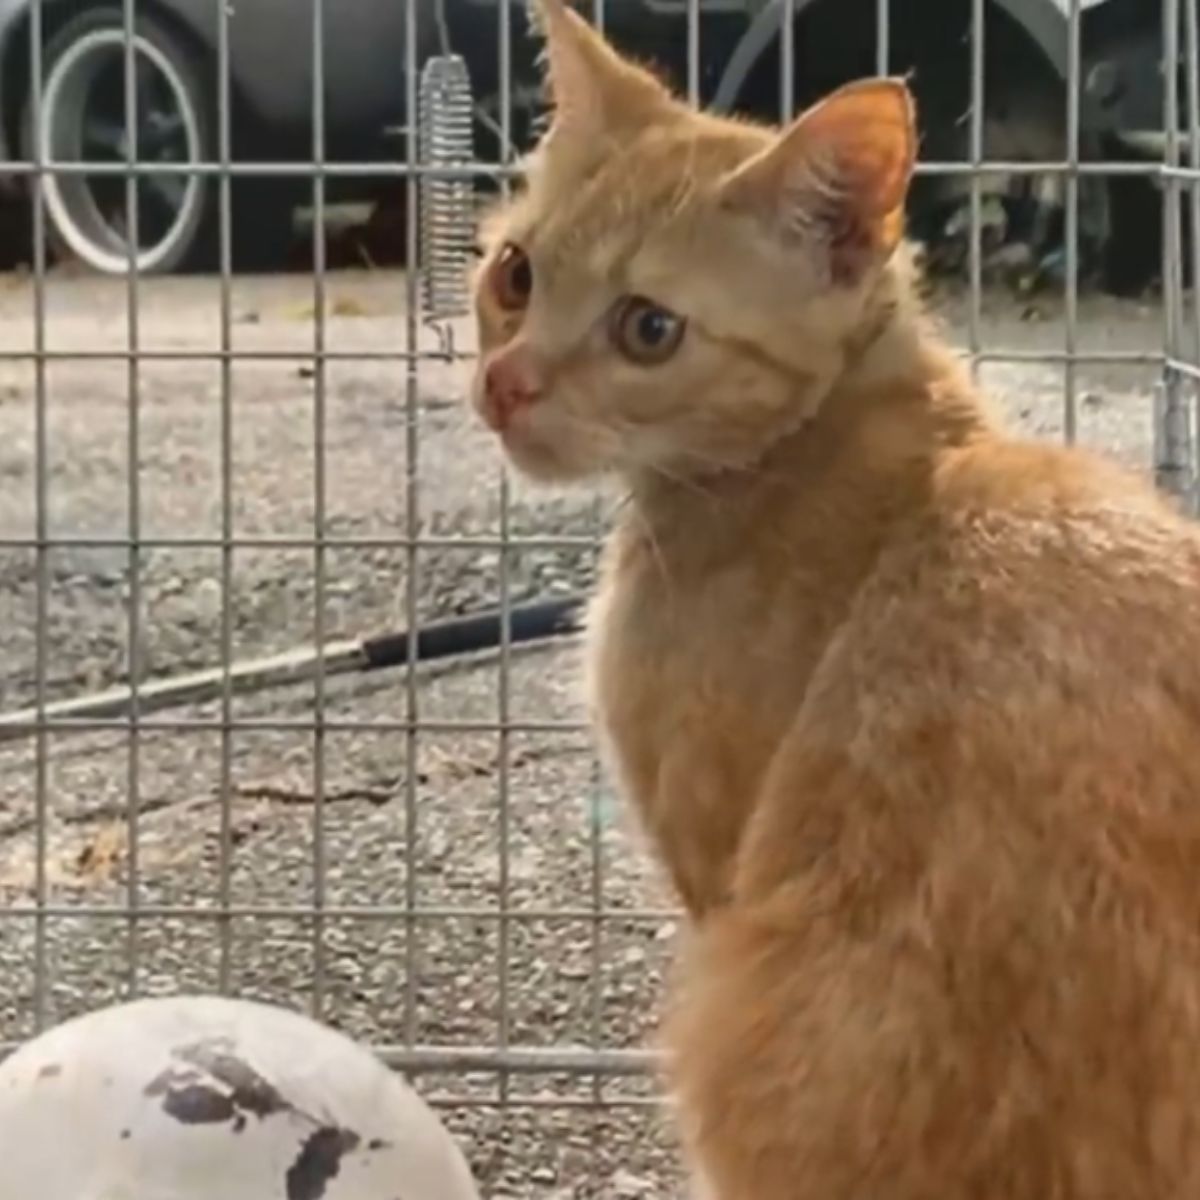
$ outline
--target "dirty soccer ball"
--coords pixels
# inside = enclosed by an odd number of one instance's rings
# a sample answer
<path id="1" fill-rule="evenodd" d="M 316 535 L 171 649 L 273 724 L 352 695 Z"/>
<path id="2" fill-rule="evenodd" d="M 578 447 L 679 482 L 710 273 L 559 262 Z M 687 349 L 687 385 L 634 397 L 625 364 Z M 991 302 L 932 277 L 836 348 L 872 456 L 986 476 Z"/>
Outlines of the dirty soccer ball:
<path id="1" fill-rule="evenodd" d="M 414 1091 L 361 1046 L 307 1017 L 273 1006 L 208 996 L 141 1000 L 90 1013 L 45 1032 L 0 1064 L 0 1123 L 5 1151 L 0 1156 L 0 1197 L 36 1196 L 40 1200 L 81 1200 L 92 1197 L 133 1197 L 144 1200 L 365 1200 L 479 1200 L 468 1167 L 447 1130 Z"/>

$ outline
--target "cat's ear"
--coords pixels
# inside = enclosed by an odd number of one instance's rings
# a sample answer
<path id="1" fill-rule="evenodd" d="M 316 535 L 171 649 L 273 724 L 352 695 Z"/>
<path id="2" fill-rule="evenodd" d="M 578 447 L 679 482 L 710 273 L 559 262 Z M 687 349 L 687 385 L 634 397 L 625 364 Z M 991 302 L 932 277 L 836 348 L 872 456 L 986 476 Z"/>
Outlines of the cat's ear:
<path id="1" fill-rule="evenodd" d="M 550 132 L 565 130 L 584 138 L 614 134 L 642 125 L 673 103 L 669 92 L 659 79 L 623 57 L 564 0 L 530 0 L 531 25 L 544 35 L 546 82 L 554 113 Z"/>
<path id="2" fill-rule="evenodd" d="M 722 204 L 726 209 L 754 214 L 770 233 L 786 243 L 825 247 L 831 276 L 836 282 L 855 283 L 869 267 L 890 255 L 902 237 L 905 201 L 915 161 L 917 144 L 914 101 L 902 79 L 878 78 L 845 85 L 802 113 L 771 145 L 733 172 L 722 184 Z"/>

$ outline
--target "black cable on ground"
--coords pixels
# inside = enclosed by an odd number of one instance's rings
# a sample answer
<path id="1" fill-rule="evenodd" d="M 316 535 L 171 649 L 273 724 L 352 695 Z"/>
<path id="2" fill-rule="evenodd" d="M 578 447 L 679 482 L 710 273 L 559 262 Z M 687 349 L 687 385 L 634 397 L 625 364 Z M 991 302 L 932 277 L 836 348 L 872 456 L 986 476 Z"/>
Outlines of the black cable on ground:
<path id="1" fill-rule="evenodd" d="M 128 717 L 136 700 L 138 715 L 219 700 L 228 685 L 238 695 L 301 683 L 319 675 L 328 678 L 406 665 L 411 658 L 418 663 L 489 650 L 502 644 L 505 621 L 504 613 L 498 609 L 449 618 L 424 625 L 413 632 L 407 630 L 333 642 L 321 647 L 307 647 L 264 658 L 242 661 L 166 679 L 145 681 L 134 690 L 126 686 L 46 705 L 42 711 L 29 708 L 0 715 L 0 743 L 31 736 L 43 721 L 56 722 L 56 733 L 122 727 L 113 720 Z M 507 617 L 510 644 L 518 644 L 570 634 L 580 629 L 584 598 L 578 594 L 512 606 Z"/>
<path id="2" fill-rule="evenodd" d="M 503 635 L 503 615 L 500 610 L 488 610 L 480 613 L 447 619 L 422 626 L 416 632 L 415 661 L 424 661 L 475 652 L 499 646 Z M 578 631 L 582 598 L 576 595 L 512 606 L 509 615 L 509 641 L 514 644 L 553 637 Z M 378 635 L 362 640 L 361 647 L 367 670 L 403 665 L 409 661 L 410 634 L 406 631 Z"/>

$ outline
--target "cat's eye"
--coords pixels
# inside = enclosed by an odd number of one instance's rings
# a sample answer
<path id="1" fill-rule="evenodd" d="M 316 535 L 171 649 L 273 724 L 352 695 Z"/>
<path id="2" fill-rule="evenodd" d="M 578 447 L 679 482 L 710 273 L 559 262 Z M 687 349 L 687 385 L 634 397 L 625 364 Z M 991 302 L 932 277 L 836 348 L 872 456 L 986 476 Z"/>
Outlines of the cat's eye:
<path id="1" fill-rule="evenodd" d="M 503 247 L 492 269 L 492 291 L 499 306 L 508 311 L 517 311 L 527 306 L 533 285 L 533 271 L 528 257 L 522 249 L 514 244 L 510 243 Z"/>
<path id="2" fill-rule="evenodd" d="M 611 338 L 617 349 L 627 358 L 638 365 L 649 366 L 658 365 L 668 360 L 679 349 L 685 330 L 685 319 L 644 297 L 634 296 L 621 300 L 613 311 L 610 328 Z"/>

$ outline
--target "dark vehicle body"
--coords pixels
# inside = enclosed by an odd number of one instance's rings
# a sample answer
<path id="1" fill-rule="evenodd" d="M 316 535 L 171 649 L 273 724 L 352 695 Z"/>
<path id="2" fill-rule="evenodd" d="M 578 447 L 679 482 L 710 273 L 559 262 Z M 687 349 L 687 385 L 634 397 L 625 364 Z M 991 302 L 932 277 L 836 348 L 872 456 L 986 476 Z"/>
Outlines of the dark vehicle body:
<path id="1" fill-rule="evenodd" d="M 1069 156 L 1067 88 L 1074 36 L 1078 35 L 1079 157 L 1160 159 L 1163 151 L 1162 5 L 1148 0 L 1077 0 L 1074 18 L 1069 0 L 985 0 L 983 120 L 970 121 L 973 93 L 972 0 L 698 0 L 699 38 L 689 39 L 689 0 L 604 0 L 600 8 L 605 29 L 621 48 L 656 63 L 708 107 L 775 118 L 849 79 L 881 70 L 909 74 L 921 108 L 926 159 L 967 162 L 974 153 L 1008 162 L 1062 162 Z M 509 131 L 516 149 L 526 144 L 540 106 L 535 44 L 528 34 L 524 0 L 511 0 L 505 15 L 498 0 L 414 0 L 415 45 L 409 54 L 407 0 L 323 0 L 319 56 L 315 53 L 315 0 L 233 0 L 228 21 L 231 157 L 234 162 L 308 162 L 319 152 L 328 163 L 402 162 L 406 151 L 406 62 L 422 65 L 431 55 L 460 54 L 469 68 L 477 120 L 476 156 L 489 163 L 501 159 L 502 67 L 511 67 Z M 137 26 L 178 65 L 175 93 L 193 91 L 197 114 L 189 139 L 165 153 L 163 161 L 214 160 L 220 147 L 216 65 L 220 36 L 217 0 L 137 0 Z M 31 0 L 0 0 L 0 161 L 31 158 Z M 120 0 L 41 0 L 42 81 L 64 53 L 62 32 L 125 21 Z M 1089 189 L 1081 227 L 1096 243 L 1106 242 L 1122 202 L 1104 181 Z M 964 193 L 965 183 L 944 174 L 926 186 L 924 200 L 944 217 Z M 351 197 L 379 190 L 380 182 L 361 169 L 348 177 L 330 176 L 331 195 Z M 279 180 L 257 187 L 281 208 L 296 201 L 298 188 Z M 175 269 L 192 256 L 183 246 L 142 269 Z M 322 137 L 314 137 L 314 77 L 321 74 Z M 205 219 L 197 216 L 189 235 L 197 242 L 213 206 L 208 186 Z M 247 198 L 242 210 L 261 224 L 264 205 Z M 783 29 L 791 27 L 791 54 L 781 54 Z M 688 44 L 699 44 L 698 61 L 689 71 Z M 791 96 L 782 97 L 781 85 L 790 70 Z M 11 172 L 7 187 L 20 187 L 24 177 Z"/>

